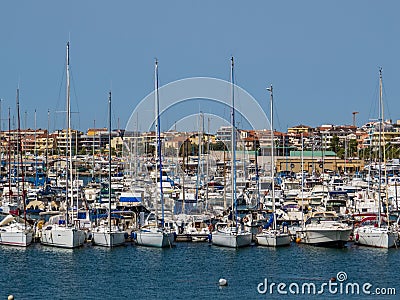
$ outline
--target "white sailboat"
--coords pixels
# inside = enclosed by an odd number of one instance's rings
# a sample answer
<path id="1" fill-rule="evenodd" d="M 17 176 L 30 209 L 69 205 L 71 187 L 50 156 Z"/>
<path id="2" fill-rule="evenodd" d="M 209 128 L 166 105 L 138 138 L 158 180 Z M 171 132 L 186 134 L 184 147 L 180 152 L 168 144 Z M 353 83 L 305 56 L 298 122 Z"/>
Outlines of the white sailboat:
<path id="1" fill-rule="evenodd" d="M 175 238 L 173 233 L 169 230 L 164 227 L 164 200 L 163 196 L 162 175 L 162 168 L 161 145 L 161 131 L 160 126 L 159 105 L 158 82 L 158 62 L 156 59 L 155 64 L 155 107 L 156 117 L 155 128 L 157 136 L 157 141 L 156 162 L 158 158 L 159 166 L 159 185 L 160 183 L 159 191 L 159 195 L 161 202 L 162 215 L 160 228 L 156 217 L 156 223 L 150 225 L 150 224 L 143 227 L 136 233 L 136 241 L 138 245 L 154 247 L 172 247 Z M 157 162 L 156 165 L 156 178 L 155 180 L 157 185 Z M 156 202 L 158 196 L 156 191 Z"/>
<path id="2" fill-rule="evenodd" d="M 231 110 L 232 110 L 231 117 L 231 162 L 232 174 L 231 179 L 232 183 L 231 185 L 232 191 L 231 195 L 232 219 L 232 223 L 217 223 L 215 229 L 212 233 L 212 244 L 219 246 L 234 248 L 249 246 L 251 243 L 252 236 L 251 232 L 243 230 L 238 222 L 237 210 L 236 177 L 236 143 L 235 120 L 234 91 L 234 60 L 232 56 L 231 61 L 231 83 L 232 87 L 231 96 L 232 105 Z"/>
<path id="3" fill-rule="evenodd" d="M 41 243 L 45 245 L 66 248 L 75 248 L 83 245 L 86 238 L 86 234 L 85 231 L 79 229 L 78 224 L 70 224 L 68 211 L 69 207 L 69 194 L 71 197 L 71 206 L 73 202 L 72 184 L 71 188 L 68 183 L 68 171 L 70 171 L 70 182 L 72 183 L 72 160 L 70 124 L 71 119 L 70 104 L 70 89 L 69 66 L 69 41 L 67 44 L 66 66 L 67 92 L 67 141 L 68 145 L 66 145 L 66 176 L 67 180 L 66 187 L 66 210 L 65 214 L 53 216 L 49 219 L 49 222 L 43 226 L 41 233 Z M 71 193 L 68 192 L 69 187 L 71 189 Z"/>
<path id="4" fill-rule="evenodd" d="M 14 217 L 9 209 L 7 213 L 8 213 L 0 223 L 0 244 L 5 245 L 18 246 L 25 247 L 30 245 L 32 241 L 33 234 L 32 229 L 27 223 L 26 216 L 25 193 L 23 191 L 22 196 L 22 200 L 18 195 L 17 197 L 17 201 L 21 200 L 23 204 L 24 215 L 24 219 L 22 220 L 18 217 Z M 17 109 L 18 117 L 18 125 L 17 148 L 19 151 L 19 160 L 18 165 L 22 167 L 22 157 L 20 133 L 19 89 L 17 89 L 16 100 Z M 11 204 L 12 203 L 11 198 L 11 188 L 9 188 L 8 195 L 4 194 L 3 197 L 8 197 L 8 203 Z M 25 192 L 24 177 L 24 172 L 23 168 L 21 169 L 22 175 L 22 187 Z M 9 173 L 9 184 L 11 184 L 11 173 Z M 18 203 L 15 203 L 17 208 L 15 212 L 18 213 Z M 9 172 L 11 172 L 10 163 L 9 165 Z M 9 148 L 11 144 L 9 141 Z M 10 120 L 9 122 L 9 128 L 10 126 Z M 16 194 L 19 195 L 19 192 Z"/>
<path id="5" fill-rule="evenodd" d="M 381 141 L 383 128 L 382 127 L 382 123 L 384 119 L 383 110 L 382 87 L 382 69 L 379 70 L 379 89 L 380 87 L 379 96 L 379 131 L 378 152 L 379 158 L 378 171 L 379 175 L 378 194 L 378 205 L 377 222 L 371 222 L 367 225 L 362 225 L 354 230 L 355 238 L 355 242 L 360 245 L 382 248 L 390 248 L 395 246 L 397 241 L 399 237 L 399 232 L 387 224 L 383 224 L 381 216 L 381 203 L 382 199 L 381 194 L 382 172 L 382 146 Z"/>
<path id="6" fill-rule="evenodd" d="M 31 227 L 23 222 L 18 220 L 13 215 L 7 215 L 0 223 L 0 244 L 3 245 L 26 247 L 30 245 L 32 241 L 33 235 Z"/>
<path id="7" fill-rule="evenodd" d="M 276 219 L 275 194 L 274 180 L 275 174 L 274 149 L 275 149 L 274 145 L 273 108 L 273 89 L 272 85 L 267 89 L 270 93 L 270 106 L 271 116 L 270 114 L 271 122 L 271 169 L 272 187 L 271 192 L 273 209 L 272 216 L 273 219 L 272 228 L 264 229 L 256 235 L 256 239 L 258 244 L 262 246 L 269 246 L 273 247 L 284 246 L 290 245 L 291 239 L 289 234 L 277 229 Z"/>
<path id="8" fill-rule="evenodd" d="M 109 186 L 108 190 L 109 192 L 108 199 L 109 203 L 108 212 L 108 218 L 107 222 L 104 222 L 92 230 L 92 241 L 94 245 L 102 246 L 107 247 L 114 247 L 124 245 L 125 239 L 126 231 L 121 230 L 118 226 L 112 224 L 111 213 L 111 152 L 111 90 L 109 93 L 109 137 L 109 163 L 108 174 Z"/>

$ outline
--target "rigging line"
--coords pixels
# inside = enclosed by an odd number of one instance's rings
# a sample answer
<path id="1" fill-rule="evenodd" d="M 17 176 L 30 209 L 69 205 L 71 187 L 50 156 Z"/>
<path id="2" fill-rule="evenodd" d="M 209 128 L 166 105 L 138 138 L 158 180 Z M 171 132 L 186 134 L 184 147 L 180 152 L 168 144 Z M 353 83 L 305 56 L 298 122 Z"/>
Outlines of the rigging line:
<path id="1" fill-rule="evenodd" d="M 75 128 L 80 128 L 80 124 L 79 103 L 76 90 L 75 86 L 76 86 L 74 81 L 74 77 L 70 66 L 70 76 L 72 80 L 72 87 L 74 94 L 75 98 L 76 102 L 75 100 L 75 105 L 77 106 L 78 122 L 78 126 Z"/>
<path id="2" fill-rule="evenodd" d="M 273 110 L 274 116 L 274 121 L 276 120 L 277 122 L 275 122 L 274 123 L 274 127 L 279 129 L 278 131 L 281 131 L 282 127 L 280 122 L 279 115 L 278 110 L 279 112 L 279 105 L 276 104 L 279 104 L 279 101 L 277 101 L 274 99 L 275 100 L 274 103 L 274 112 Z M 276 123 L 278 124 L 278 127 L 277 128 Z"/>
<path id="3" fill-rule="evenodd" d="M 375 119 L 378 114 L 378 108 L 377 110 L 378 104 L 376 100 L 378 98 L 379 92 L 379 79 L 377 83 L 375 86 L 374 90 L 372 94 L 372 98 L 370 100 L 370 107 L 369 111 L 368 120 Z"/>
<path id="4" fill-rule="evenodd" d="M 121 128 L 117 128 L 121 126 L 118 126 L 118 117 L 116 115 L 114 105 L 115 100 L 114 99 L 112 105 L 111 103 L 112 109 L 112 119 L 114 123 L 114 126 L 111 126 L 111 130 L 113 128 L 118 130 Z M 115 96 L 114 97 L 115 99 Z"/>
<path id="5" fill-rule="evenodd" d="M 61 73 L 61 81 L 60 81 L 58 94 L 56 106 L 56 112 L 60 106 L 61 96 L 65 81 L 64 77 L 66 70 L 66 61 L 63 66 L 63 69 Z M 54 113 L 53 118 L 54 118 L 53 123 L 54 128 L 56 128 L 57 124 L 56 120 L 57 120 L 55 115 Z M 60 125 L 63 127 L 66 122 L 65 118 L 65 114 L 63 115 L 62 124 L 64 125 Z M 63 99 L 63 105 L 65 105 L 65 99 Z"/>
<path id="6" fill-rule="evenodd" d="M 391 117 L 389 105 L 389 101 L 387 101 L 387 95 L 384 83 L 382 83 L 383 100 L 383 104 L 385 109 L 385 118 L 388 119 L 392 119 Z M 383 122 L 386 120 L 382 120 Z"/>

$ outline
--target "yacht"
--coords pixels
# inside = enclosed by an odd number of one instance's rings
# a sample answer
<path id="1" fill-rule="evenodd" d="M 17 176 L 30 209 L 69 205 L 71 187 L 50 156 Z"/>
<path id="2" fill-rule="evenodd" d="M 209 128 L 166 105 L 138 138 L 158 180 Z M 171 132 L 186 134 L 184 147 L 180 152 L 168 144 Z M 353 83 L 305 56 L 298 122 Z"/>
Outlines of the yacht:
<path id="1" fill-rule="evenodd" d="M 347 242 L 352 232 L 352 227 L 347 224 L 340 222 L 335 212 L 327 211 L 329 212 L 315 212 L 311 214 L 304 223 L 302 227 L 296 233 L 296 239 L 303 243 L 321 246 L 330 246 L 343 247 Z"/>

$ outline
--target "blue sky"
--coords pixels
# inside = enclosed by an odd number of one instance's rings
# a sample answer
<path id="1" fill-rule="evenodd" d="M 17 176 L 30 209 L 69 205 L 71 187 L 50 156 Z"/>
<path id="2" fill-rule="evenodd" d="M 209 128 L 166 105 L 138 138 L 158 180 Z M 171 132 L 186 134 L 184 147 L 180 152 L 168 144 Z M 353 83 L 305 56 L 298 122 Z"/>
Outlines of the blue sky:
<path id="1" fill-rule="evenodd" d="M 7 124 L 6 111 L 9 106 L 15 116 L 15 89 L 20 86 L 22 126 L 34 128 L 34 110 L 37 109 L 37 127 L 47 128 L 47 110 L 50 109 L 50 130 L 64 127 L 65 91 L 65 44 L 70 39 L 71 45 L 72 98 L 73 127 L 85 130 L 96 122 L 96 127 L 107 126 L 107 99 L 109 89 L 113 92 L 113 127 L 124 127 L 137 103 L 154 89 L 153 68 L 155 56 L 159 61 L 160 83 L 164 84 L 187 77 L 206 76 L 229 80 L 230 56 L 235 56 L 236 83 L 250 93 L 268 113 L 268 96 L 266 87 L 273 83 L 275 103 L 275 128 L 284 131 L 289 127 L 300 124 L 315 126 L 323 124 L 352 124 L 352 111 L 358 111 L 357 124 L 362 124 L 377 117 L 376 106 L 378 94 L 378 68 L 383 67 L 385 116 L 394 120 L 399 119 L 400 40 L 399 1 L 129 1 L 125 0 L 115 1 L 96 0 L 84 1 L 25 0 L 21 1 L 0 1 L 0 97 L 2 101 L 2 129 Z M 199 109 L 207 112 L 209 106 Z"/>

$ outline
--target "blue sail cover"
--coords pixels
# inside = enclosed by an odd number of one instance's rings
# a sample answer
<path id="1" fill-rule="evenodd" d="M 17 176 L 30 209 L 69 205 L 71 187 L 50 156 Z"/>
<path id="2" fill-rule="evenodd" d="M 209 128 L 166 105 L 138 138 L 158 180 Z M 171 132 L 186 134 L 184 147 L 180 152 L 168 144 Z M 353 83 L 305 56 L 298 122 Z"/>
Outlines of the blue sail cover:
<path id="1" fill-rule="evenodd" d="M 119 202 L 132 203 L 140 203 L 142 202 L 142 198 L 139 196 L 122 196 L 119 198 Z"/>
<path id="2" fill-rule="evenodd" d="M 268 221 L 264 226 L 264 229 L 268 229 L 272 224 L 274 219 L 274 214 L 273 212 L 270 216 L 269 220 Z"/>

